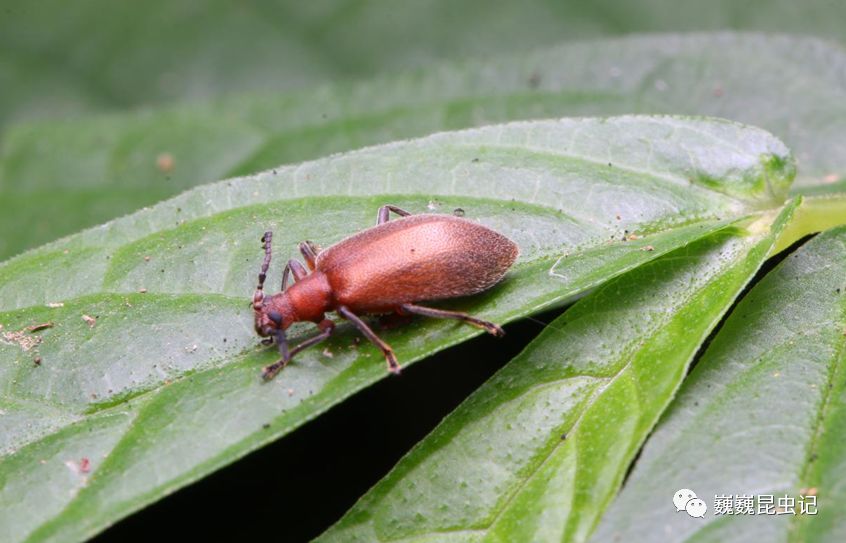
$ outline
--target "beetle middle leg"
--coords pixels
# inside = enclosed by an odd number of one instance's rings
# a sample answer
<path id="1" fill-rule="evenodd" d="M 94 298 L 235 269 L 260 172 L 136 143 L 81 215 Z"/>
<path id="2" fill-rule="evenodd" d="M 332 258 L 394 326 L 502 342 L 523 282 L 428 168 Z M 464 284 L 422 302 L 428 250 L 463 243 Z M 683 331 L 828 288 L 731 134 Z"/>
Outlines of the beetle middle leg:
<path id="1" fill-rule="evenodd" d="M 384 205 L 379 208 L 377 218 L 377 225 L 385 223 L 389 221 L 389 217 L 390 211 L 402 217 L 409 216 L 412 214 L 402 209 L 392 205 Z"/>
<path id="2" fill-rule="evenodd" d="M 291 349 L 284 352 L 282 358 L 276 362 L 263 368 L 262 375 L 265 380 L 271 380 L 285 367 L 296 354 L 305 349 L 323 341 L 332 335 L 335 325 L 330 319 L 325 319 L 317 325 L 321 332 L 314 336 L 303 341 Z"/>
<path id="3" fill-rule="evenodd" d="M 463 312 L 452 311 L 426 307 L 408 303 L 399 306 L 401 311 L 403 312 L 438 318 L 443 318 L 460 320 L 482 329 L 495 336 L 500 337 L 505 335 L 504 330 L 499 326 L 491 322 L 476 318 Z"/>
<path id="4" fill-rule="evenodd" d="M 283 270 L 281 290 L 284 291 L 287 287 L 289 273 L 293 274 L 295 283 L 308 275 L 307 271 L 300 262 L 294 259 L 290 259 Z"/>
<path id="5" fill-rule="evenodd" d="M 300 243 L 298 247 L 309 269 L 313 271 L 316 266 L 316 259 L 319 251 L 313 242 L 307 240 Z"/>
<path id="6" fill-rule="evenodd" d="M 354 324 L 362 333 L 369 340 L 381 350 L 386 359 L 388 366 L 388 371 L 395 374 L 400 373 L 400 366 L 394 353 L 391 347 L 374 332 L 367 324 L 348 308 L 344 306 L 339 306 L 336 310 L 340 315 Z"/>

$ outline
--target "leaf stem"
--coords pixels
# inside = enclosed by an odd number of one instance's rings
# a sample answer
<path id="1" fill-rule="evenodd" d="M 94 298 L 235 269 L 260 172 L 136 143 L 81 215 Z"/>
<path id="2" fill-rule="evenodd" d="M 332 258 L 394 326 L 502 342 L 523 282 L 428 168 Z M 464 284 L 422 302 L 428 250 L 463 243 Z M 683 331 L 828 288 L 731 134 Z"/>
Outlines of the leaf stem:
<path id="1" fill-rule="evenodd" d="M 824 231 L 839 225 L 846 224 L 846 193 L 831 195 L 804 197 L 792 220 L 779 237 L 769 256 L 777 254 L 787 248 L 800 239 L 810 234 Z"/>

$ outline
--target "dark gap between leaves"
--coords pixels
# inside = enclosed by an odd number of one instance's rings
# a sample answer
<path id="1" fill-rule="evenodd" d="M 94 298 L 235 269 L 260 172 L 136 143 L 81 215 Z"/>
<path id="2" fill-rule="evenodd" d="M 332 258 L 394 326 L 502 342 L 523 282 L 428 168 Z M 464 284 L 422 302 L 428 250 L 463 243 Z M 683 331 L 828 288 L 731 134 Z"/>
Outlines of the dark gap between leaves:
<path id="1" fill-rule="evenodd" d="M 501 339 L 482 335 L 406 368 L 399 378 L 389 377 L 358 393 L 296 431 L 121 521 L 92 540 L 98 543 L 152 541 L 165 536 L 169 540 L 184 536 L 194 540 L 261 540 L 293 542 L 308 541 L 323 532 L 340 517 L 463 400 L 523 349 L 551 321 L 564 311 L 559 309 L 506 325 L 507 335 Z"/>

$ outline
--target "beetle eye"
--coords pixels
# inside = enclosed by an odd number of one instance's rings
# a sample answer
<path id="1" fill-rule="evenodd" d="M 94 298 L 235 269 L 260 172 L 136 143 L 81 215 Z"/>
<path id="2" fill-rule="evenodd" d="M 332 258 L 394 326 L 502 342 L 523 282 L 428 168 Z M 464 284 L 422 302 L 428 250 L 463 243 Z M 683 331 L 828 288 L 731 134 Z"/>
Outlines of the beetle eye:
<path id="1" fill-rule="evenodd" d="M 282 318 L 281 314 L 275 311 L 269 311 L 268 314 L 269 319 L 274 322 L 277 326 L 281 326 L 282 322 Z"/>

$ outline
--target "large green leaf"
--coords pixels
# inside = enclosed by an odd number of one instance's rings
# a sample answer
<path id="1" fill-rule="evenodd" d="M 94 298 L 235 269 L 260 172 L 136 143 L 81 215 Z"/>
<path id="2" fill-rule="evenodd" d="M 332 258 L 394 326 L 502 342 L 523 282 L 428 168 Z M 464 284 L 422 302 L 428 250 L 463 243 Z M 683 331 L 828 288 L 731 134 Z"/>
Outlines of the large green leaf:
<path id="1" fill-rule="evenodd" d="M 0 538 L 11 541 L 74 540 L 92 534 L 134 510 L 288 432 L 386 374 L 380 355 L 370 345 L 351 346 L 352 332 L 346 325 L 328 346 L 331 358 L 316 349 L 306 351 L 273 382 L 261 383 L 259 368 L 276 357 L 255 339 L 248 305 L 261 255 L 258 238 L 267 227 L 275 230 L 276 253 L 271 282 L 278 284 L 283 261 L 294 254 L 296 242 L 307 238 L 325 246 L 373 222 L 377 206 L 390 201 L 413 211 L 465 209 L 467 216 L 504 232 L 520 245 L 521 257 L 504 283 L 481 296 L 451 304 L 501 323 L 568 300 L 630 269 L 719 231 L 734 232 L 750 213 L 765 223 L 782 201 L 794 170 L 785 146 L 763 131 L 725 121 L 659 117 L 625 117 L 613 119 L 575 119 L 497 126 L 384 146 L 202 187 L 151 208 L 35 250 L 0 265 L 0 410 L 0 447 Z M 442 321 L 421 320 L 384 334 L 405 365 L 478 333 L 474 329 Z M 26 327 L 50 321 L 53 327 L 30 333 Z M 84 456 L 90 463 L 90 474 L 76 469 Z M 311 332 L 301 325 L 294 335 Z"/>
<path id="2" fill-rule="evenodd" d="M 778 219 L 773 212 L 737 229 L 723 230 L 643 266 L 599 288 L 552 323 L 528 348 L 470 397 L 410 453 L 323 538 L 327 541 L 584 541 L 615 492 L 631 460 L 681 382 L 696 351 L 767 256 L 784 225 L 790 220 L 795 206 L 790 204 Z"/>
<path id="3" fill-rule="evenodd" d="M 594 540 L 647 541 L 841 541 L 845 539 L 846 489 L 843 464 L 846 457 L 846 356 L 846 228 L 837 228 L 817 237 L 791 255 L 756 285 L 735 309 L 702 358 L 646 446 L 619 498 L 609 509 Z M 795 514 L 758 514 L 758 498 L 754 502 L 755 514 L 714 514 L 715 495 L 773 496 L 774 506 L 786 495 L 794 500 Z M 704 519 L 692 519 L 683 511 L 677 514 L 670 498 L 680 488 L 691 488 L 709 507 Z M 816 495 L 818 515 L 802 514 L 801 496 Z"/>
<path id="4" fill-rule="evenodd" d="M 761 125 L 786 140 L 803 164 L 799 186 L 821 185 L 826 190 L 843 189 L 837 181 L 846 174 L 846 156 L 839 144 L 846 116 L 846 56 L 840 47 L 812 39 L 719 34 L 713 35 L 639 37 L 578 43 L 492 61 L 442 65 L 422 71 L 353 85 L 345 84 L 285 95 L 236 97 L 209 104 L 72 122 L 20 125 L 6 132 L 0 163 L 0 256 L 11 254 L 163 199 L 196 184 L 359 147 L 439 131 L 510 120 L 579 114 L 613 114 L 639 112 L 711 114 Z"/>

